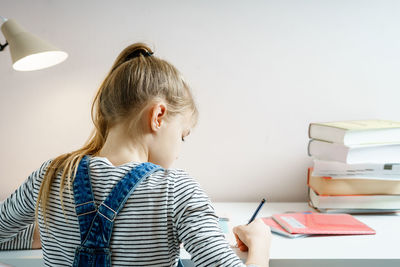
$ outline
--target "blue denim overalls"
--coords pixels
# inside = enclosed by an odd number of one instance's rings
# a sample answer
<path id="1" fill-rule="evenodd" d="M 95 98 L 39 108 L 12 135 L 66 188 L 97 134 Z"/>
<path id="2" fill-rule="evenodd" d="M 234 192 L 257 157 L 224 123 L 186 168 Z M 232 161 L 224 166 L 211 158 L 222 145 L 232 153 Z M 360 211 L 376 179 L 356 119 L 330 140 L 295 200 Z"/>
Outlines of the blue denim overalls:
<path id="1" fill-rule="evenodd" d="M 81 245 L 76 248 L 73 266 L 100 266 L 111 267 L 111 257 L 110 242 L 114 221 L 120 211 L 131 194 L 140 183 L 143 180 L 149 176 L 154 172 L 163 169 L 159 166 L 151 163 L 143 163 L 134 168 L 123 177 L 114 187 L 111 192 L 103 202 L 96 208 L 93 196 L 89 173 L 89 156 L 85 155 L 79 164 L 73 185 L 76 213 L 78 217 L 81 239 Z M 183 266 L 179 259 L 178 266 Z"/>

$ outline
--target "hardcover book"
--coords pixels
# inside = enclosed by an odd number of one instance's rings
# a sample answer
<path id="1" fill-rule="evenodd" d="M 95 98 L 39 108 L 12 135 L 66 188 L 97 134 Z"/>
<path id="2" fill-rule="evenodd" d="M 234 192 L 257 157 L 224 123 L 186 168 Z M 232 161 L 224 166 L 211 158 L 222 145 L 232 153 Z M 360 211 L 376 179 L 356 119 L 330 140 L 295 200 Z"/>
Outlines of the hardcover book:
<path id="1" fill-rule="evenodd" d="M 325 160 L 336 161 L 349 164 L 378 163 L 400 163 L 400 144 L 362 145 L 354 145 L 348 146 L 341 144 L 317 140 L 314 139 L 309 142 L 308 149 L 309 155 L 316 159 Z"/>
<path id="2" fill-rule="evenodd" d="M 317 209 L 355 209 L 359 210 L 363 209 L 368 210 L 378 210 L 387 211 L 400 210 L 400 195 L 332 195 L 320 195 L 311 188 L 309 188 L 309 198 L 311 206 Z"/>
<path id="3" fill-rule="evenodd" d="M 309 126 L 309 137 L 312 139 L 317 139 L 347 145 L 370 144 L 393 143 L 400 143 L 400 122 L 384 120 L 356 120 L 352 121 L 344 121 L 320 123 L 311 123 Z"/>
<path id="4" fill-rule="evenodd" d="M 325 176 L 330 177 L 333 179 L 348 179 L 362 179 L 385 180 L 395 180 L 400 181 L 400 164 L 396 163 L 381 163 L 379 164 L 375 163 L 353 164 L 348 164 L 340 162 L 332 161 L 318 160 L 314 160 L 314 165 L 312 175 L 315 176 Z"/>
<path id="5" fill-rule="evenodd" d="M 326 176 L 314 176 L 312 173 L 312 168 L 309 168 L 308 171 L 307 183 L 308 187 L 312 188 L 317 194 L 322 195 L 375 195 L 396 194 L 400 195 L 400 180 L 392 180 L 370 179 L 353 179 L 336 177 L 334 180 L 332 177 Z"/>

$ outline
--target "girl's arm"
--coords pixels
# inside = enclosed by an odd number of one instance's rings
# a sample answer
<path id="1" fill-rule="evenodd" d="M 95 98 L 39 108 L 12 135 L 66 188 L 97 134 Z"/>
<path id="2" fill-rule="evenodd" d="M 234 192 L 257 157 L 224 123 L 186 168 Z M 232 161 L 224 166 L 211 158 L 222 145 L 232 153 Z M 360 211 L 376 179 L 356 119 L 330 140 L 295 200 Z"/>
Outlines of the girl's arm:
<path id="1" fill-rule="evenodd" d="M 0 244 L 0 250 L 15 250 L 30 249 L 34 248 L 33 243 L 34 243 L 33 238 L 34 234 L 35 224 L 30 224 L 30 225 L 21 231 L 16 234 L 11 240 L 1 243 Z"/>
<path id="2" fill-rule="evenodd" d="M 183 242 L 185 248 L 191 255 L 196 266 L 244 266 L 244 264 L 230 247 L 223 234 L 219 226 L 218 219 L 209 199 L 200 187 L 192 178 L 187 177 L 176 180 L 174 199 L 175 197 L 175 226 L 179 241 Z M 259 249 L 256 245 L 252 248 L 251 252 L 255 252 L 257 258 L 249 255 L 251 260 L 247 263 L 264 266 L 269 256 L 264 254 L 265 250 Z M 264 255 L 266 259 L 257 260 Z"/>
<path id="3" fill-rule="evenodd" d="M 35 226 L 34 222 L 35 218 L 35 208 L 37 197 L 35 191 L 37 195 L 40 177 L 47 165 L 46 162 L 39 169 L 32 173 L 24 183 L 0 205 L 0 250 L 13 249 L 31 249 L 34 239 Z M 33 247 L 38 247 L 37 242 L 35 242 Z M 37 240 L 37 234 L 35 240 Z"/>

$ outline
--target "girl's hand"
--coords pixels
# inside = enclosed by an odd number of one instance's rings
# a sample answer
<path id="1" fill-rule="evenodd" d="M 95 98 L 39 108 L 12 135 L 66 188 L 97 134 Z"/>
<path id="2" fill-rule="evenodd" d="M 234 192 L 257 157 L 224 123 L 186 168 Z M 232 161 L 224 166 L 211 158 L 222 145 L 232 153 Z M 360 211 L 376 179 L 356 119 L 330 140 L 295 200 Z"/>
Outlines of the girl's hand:
<path id="1" fill-rule="evenodd" d="M 251 264 L 251 263 L 262 266 L 268 266 L 269 258 L 269 254 L 271 239 L 271 232 L 270 227 L 265 224 L 262 219 L 258 218 L 248 225 L 242 225 L 234 227 L 233 231 L 235 235 L 239 249 L 242 251 L 249 251 L 248 258 L 246 264 Z"/>
<path id="2" fill-rule="evenodd" d="M 39 230 L 38 225 L 36 222 L 34 232 L 32 245 L 32 249 L 40 249 L 41 247 L 40 233 Z"/>

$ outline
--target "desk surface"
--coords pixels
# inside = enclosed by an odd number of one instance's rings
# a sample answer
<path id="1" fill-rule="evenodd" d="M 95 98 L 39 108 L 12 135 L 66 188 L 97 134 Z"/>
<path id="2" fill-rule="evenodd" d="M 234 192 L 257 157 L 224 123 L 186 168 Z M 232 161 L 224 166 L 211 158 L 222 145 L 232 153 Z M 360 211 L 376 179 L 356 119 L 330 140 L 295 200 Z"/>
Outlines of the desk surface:
<path id="1" fill-rule="evenodd" d="M 273 259 L 400 259 L 400 254 L 398 245 L 400 238 L 400 214 L 395 214 L 391 215 L 352 215 L 372 228 L 376 231 L 375 235 L 326 236 L 317 236 L 292 239 L 273 234 L 271 245 L 270 258 Z M 232 225 L 245 224 L 254 211 L 257 207 L 258 203 L 215 203 L 214 206 L 218 214 L 221 216 L 225 213 L 230 216 Z M 298 202 L 292 203 L 266 203 L 257 217 L 267 217 L 277 213 L 281 213 L 289 211 L 303 211 L 314 210 L 306 203 Z"/>
<path id="2" fill-rule="evenodd" d="M 399 214 L 387 215 L 353 215 L 358 219 L 372 228 L 376 231 L 376 235 L 327 236 L 318 236 L 292 239 L 273 234 L 271 245 L 270 257 L 271 259 L 270 266 L 289 266 L 295 263 L 291 260 L 296 260 L 296 266 L 318 266 L 327 260 L 337 263 L 324 266 L 363 266 L 367 262 L 374 265 L 367 266 L 374 266 L 377 262 L 381 263 L 384 259 L 387 264 L 378 264 L 381 266 L 400 266 L 400 255 L 398 244 L 400 237 L 400 218 Z M 249 218 L 257 207 L 259 203 L 224 203 L 220 202 L 214 204 L 216 211 L 219 216 L 229 216 L 231 226 L 242 224 L 246 224 Z M 258 217 L 266 217 L 277 213 L 281 213 L 289 211 L 303 211 L 312 210 L 307 203 L 301 202 L 284 202 L 280 203 L 267 203 L 260 212 Z M 18 264 L 28 260 L 33 263 L 33 261 L 41 262 L 42 254 L 40 249 L 35 251 L 4 251 L 0 252 L 0 262 L 9 263 L 15 263 L 14 266 L 24 266 Z M 246 254 L 235 249 L 240 258 L 246 258 Z M 183 258 L 188 258 L 189 254 L 182 253 Z M 364 260 L 364 264 L 360 261 L 351 261 L 349 260 Z M 233 233 L 228 239 L 233 240 Z M 376 260 L 372 264 L 371 259 Z M 35 264 L 30 266 L 41 266 Z"/>

